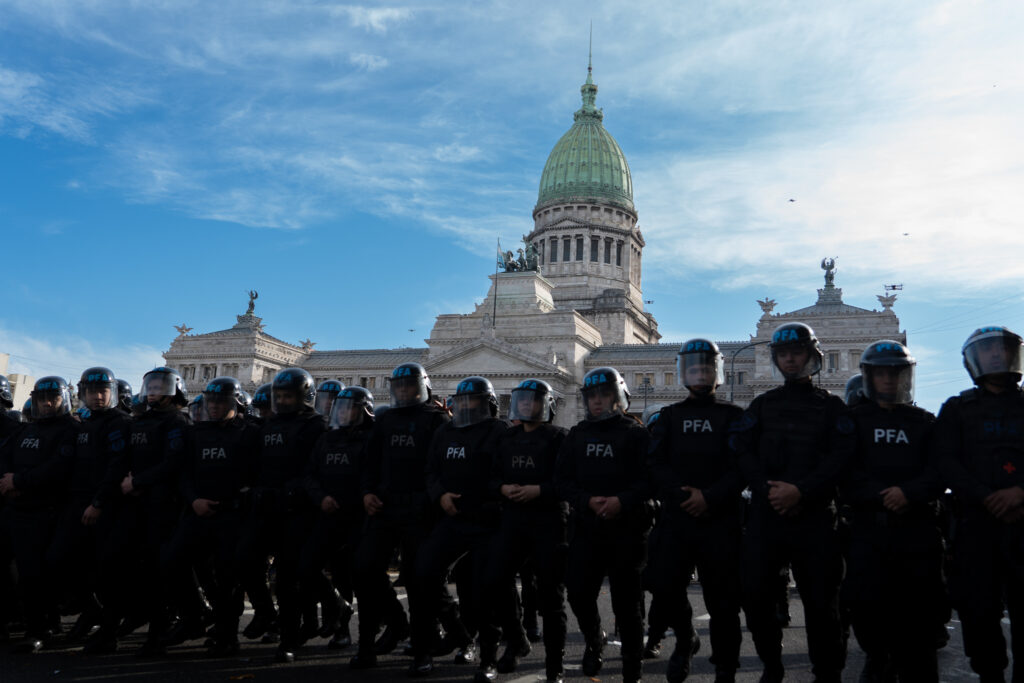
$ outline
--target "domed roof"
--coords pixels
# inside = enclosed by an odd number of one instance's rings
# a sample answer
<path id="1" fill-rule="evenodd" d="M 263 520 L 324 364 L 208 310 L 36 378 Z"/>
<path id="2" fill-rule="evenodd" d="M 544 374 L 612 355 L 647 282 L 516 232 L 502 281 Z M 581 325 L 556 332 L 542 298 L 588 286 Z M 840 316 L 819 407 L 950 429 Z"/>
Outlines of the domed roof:
<path id="1" fill-rule="evenodd" d="M 591 69 L 588 65 L 588 76 L 581 90 L 583 105 L 574 115 L 574 124 L 555 145 L 546 163 L 541 177 L 537 204 L 535 211 L 547 205 L 573 201 L 597 201 L 634 211 L 631 175 L 625 156 L 615 140 L 602 126 L 603 112 L 595 107 L 597 88 L 592 79 Z"/>

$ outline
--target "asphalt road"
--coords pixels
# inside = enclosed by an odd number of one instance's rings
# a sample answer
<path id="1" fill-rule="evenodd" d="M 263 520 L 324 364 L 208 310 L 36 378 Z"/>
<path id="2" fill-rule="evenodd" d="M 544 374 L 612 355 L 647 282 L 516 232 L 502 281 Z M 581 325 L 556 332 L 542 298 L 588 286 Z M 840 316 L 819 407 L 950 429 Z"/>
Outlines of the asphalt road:
<path id="1" fill-rule="evenodd" d="M 0 654 L 0 681 L 87 681 L 91 680 L 221 682 L 237 680 L 258 682 L 383 681 L 405 680 L 405 670 L 411 660 L 398 654 L 381 658 L 378 669 L 354 672 L 346 664 L 354 649 L 328 651 L 323 640 L 310 641 L 300 653 L 300 657 L 293 665 L 276 664 L 273 660 L 275 645 L 244 642 L 239 656 L 222 660 L 207 660 L 200 640 L 170 649 L 166 658 L 154 660 L 136 658 L 132 652 L 143 642 L 141 631 L 124 640 L 120 653 L 107 656 L 85 657 L 76 649 L 53 649 L 37 655 Z M 784 631 L 784 661 L 789 682 L 811 681 L 802 611 L 795 590 L 791 602 L 792 625 Z M 948 626 L 952 639 L 940 653 L 940 670 L 942 682 L 977 681 L 963 655 L 959 621 L 954 619 Z M 691 586 L 690 593 L 702 646 L 694 661 L 690 681 L 712 682 L 715 670 L 708 660 L 708 618 L 698 586 Z M 580 670 L 583 642 L 570 611 L 566 664 L 566 681 L 587 681 Z M 537 644 L 530 656 L 523 659 L 517 672 L 498 677 L 501 682 L 532 683 L 543 676 L 543 647 Z M 454 665 L 449 657 L 435 661 L 435 673 L 429 680 L 440 682 L 471 681 L 475 668 L 468 665 Z M 761 667 L 748 633 L 744 632 L 740 670 L 736 680 L 742 683 L 757 682 Z M 595 681 L 619 681 L 621 670 L 616 637 L 611 634 L 603 670 Z M 670 633 L 660 658 L 645 662 L 644 679 L 651 681 L 663 680 L 668 656 L 676 641 Z M 857 681 L 863 662 L 863 655 L 852 638 L 843 681 Z M 600 599 L 606 629 L 612 633 L 613 619 L 606 585 Z M 249 612 L 242 620 L 243 627 L 251 617 Z"/>

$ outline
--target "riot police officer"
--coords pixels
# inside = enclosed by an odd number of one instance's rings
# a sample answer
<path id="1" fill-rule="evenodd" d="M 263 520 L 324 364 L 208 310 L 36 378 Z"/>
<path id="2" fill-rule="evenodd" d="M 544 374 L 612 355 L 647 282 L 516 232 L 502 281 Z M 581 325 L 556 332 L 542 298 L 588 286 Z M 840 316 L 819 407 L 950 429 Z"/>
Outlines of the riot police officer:
<path id="1" fill-rule="evenodd" d="M 352 614 L 352 559 L 365 518 L 360 492 L 362 463 L 374 416 L 373 394 L 363 387 L 345 387 L 335 397 L 329 418 L 329 430 L 322 434 L 314 447 L 305 474 L 304 483 L 309 498 L 320 510 L 310 536 L 304 544 L 300 561 L 300 573 L 305 600 L 311 600 L 323 578 L 323 569 L 329 569 L 336 602 L 340 593 L 343 604 L 333 620 L 326 619 L 324 635 L 331 638 L 327 647 L 337 649 L 351 644 L 348 622 Z"/>
<path id="2" fill-rule="evenodd" d="M 532 562 L 537 582 L 537 602 L 543 621 L 546 679 L 552 683 L 562 681 L 566 628 L 564 576 L 566 562 L 568 505 L 558 497 L 554 484 L 555 461 L 567 431 L 552 424 L 555 413 L 555 395 L 551 385 L 540 379 L 526 379 L 512 390 L 508 418 L 517 424 L 498 437 L 491 492 L 502 502 L 501 526 L 491 542 L 485 573 L 485 592 L 495 604 L 498 622 L 509 639 L 505 651 L 497 664 L 499 674 L 515 671 L 519 657 L 529 654 L 531 645 L 518 621 L 514 602 L 500 599 L 507 594 L 517 572 L 528 561 Z"/>
<path id="3" fill-rule="evenodd" d="M 67 641 L 75 641 L 87 635 L 94 624 L 100 623 L 100 605 L 95 598 L 99 551 L 112 526 L 120 491 L 119 460 L 125 457 L 130 428 L 130 418 L 120 409 L 117 379 L 108 367 L 94 367 L 83 371 L 78 386 L 78 396 L 81 405 L 86 411 L 77 432 L 71 467 L 69 497 L 63 506 L 55 537 L 49 549 L 47 560 L 54 576 L 61 577 L 58 585 L 71 587 L 75 603 L 81 605 L 81 615 L 68 635 Z"/>
<path id="4" fill-rule="evenodd" d="M 13 396 L 9 382 L 6 376 L 0 374 L 0 444 L 9 436 L 20 428 L 21 420 L 16 420 L 8 414 L 13 407 Z"/>
<path id="5" fill-rule="evenodd" d="M 566 585 L 569 601 L 586 642 L 581 669 L 586 676 L 596 676 L 603 665 L 604 634 L 596 601 L 604 577 L 608 576 L 612 592 L 612 605 L 622 642 L 623 681 L 636 681 L 641 679 L 643 641 L 641 572 L 645 564 L 647 536 L 651 525 L 650 497 L 646 463 L 650 434 L 637 420 L 627 415 L 629 396 L 625 381 L 615 368 L 599 367 L 585 374 L 581 394 L 586 418 L 572 428 L 563 442 L 557 459 L 555 484 L 561 498 L 572 506 L 575 531 L 570 541 Z"/>
<path id="6" fill-rule="evenodd" d="M 189 419 L 181 410 L 188 402 L 183 380 L 177 372 L 167 367 L 157 367 L 144 375 L 139 397 L 146 411 L 130 422 L 127 456 L 115 460 L 116 476 L 121 479 L 118 512 L 102 553 L 100 576 L 100 588 L 114 616 L 126 616 L 130 610 L 140 610 L 150 624 L 146 641 L 137 654 L 153 657 L 164 653 L 163 634 L 168 625 L 171 607 L 175 606 L 198 619 L 199 599 L 192 573 L 174 575 L 172 585 L 160 585 L 160 546 L 171 538 L 179 513 L 178 475 Z M 107 629 L 94 641 L 99 651 L 111 650 L 116 634 Z"/>
<path id="7" fill-rule="evenodd" d="M 248 423 L 240 412 L 244 407 L 240 382 L 232 377 L 216 377 L 208 382 L 203 392 L 203 418 L 188 430 L 184 447 L 180 481 L 181 495 L 187 507 L 174 536 L 164 549 L 162 566 L 166 574 L 184 573 L 194 564 L 211 562 L 213 567 L 212 581 L 208 583 L 214 614 L 213 638 L 208 650 L 210 656 L 228 656 L 238 652 L 238 626 L 242 605 L 242 596 L 235 564 L 235 548 L 243 517 L 243 490 L 253 484 L 260 445 L 258 429 Z"/>
<path id="8" fill-rule="evenodd" d="M 663 409 L 653 426 L 650 446 L 651 472 L 661 506 L 658 533 L 660 537 L 658 554 L 651 556 L 656 599 L 662 600 L 677 641 L 665 675 L 670 683 L 679 683 L 688 676 L 692 656 L 700 644 L 692 624 L 692 611 L 685 591 L 693 571 L 697 567 L 710 618 L 711 643 L 717 683 L 733 681 L 738 667 L 741 638 L 739 614 L 739 551 L 741 531 L 741 483 L 735 457 L 728 446 L 731 425 L 743 414 L 739 407 L 717 400 L 716 390 L 724 381 L 723 358 L 716 343 L 706 339 L 692 339 L 683 344 L 677 357 L 677 379 L 690 391 L 686 399 Z"/>
<path id="9" fill-rule="evenodd" d="M 752 494 L 741 553 L 741 576 L 747 624 L 764 667 L 762 682 L 777 683 L 784 675 L 781 656 L 782 630 L 776 615 L 776 586 L 781 568 L 791 563 L 804 608 L 809 655 L 816 681 L 838 682 L 845 662 L 845 642 L 839 616 L 838 599 L 842 561 L 835 524 L 835 491 L 843 465 L 842 452 L 836 447 L 840 437 L 853 431 L 848 420 L 839 419 L 846 406 L 841 399 L 813 386 L 811 378 L 821 369 L 822 352 L 812 329 L 803 323 L 784 323 L 774 331 L 770 346 L 773 365 L 785 380 L 783 385 L 754 398 L 736 426 L 730 443 L 738 455 L 741 472 Z"/>
<path id="10" fill-rule="evenodd" d="M 846 383 L 844 390 L 844 401 L 850 408 L 855 405 L 864 397 L 863 386 L 863 375 L 859 373 L 850 377 Z"/>
<path id="11" fill-rule="evenodd" d="M 317 389 L 314 410 L 327 420 L 331 417 L 331 408 L 335 399 L 341 391 L 345 388 L 344 384 L 337 380 L 326 380 L 319 385 Z"/>
<path id="12" fill-rule="evenodd" d="M 75 440 L 76 423 L 71 417 L 71 397 L 67 383 L 60 377 L 48 376 L 37 380 L 31 394 L 33 421 L 0 445 L 0 493 L 5 501 L 0 520 L 0 532 L 13 552 L 19 578 L 18 586 L 23 598 L 26 626 L 25 641 L 15 646 L 15 651 L 34 652 L 41 650 L 49 637 L 48 620 L 56 614 L 55 596 L 50 588 L 45 558 L 57 518 L 57 510 L 65 497 L 67 477 Z"/>
<path id="13" fill-rule="evenodd" d="M 322 417 L 314 411 L 315 388 L 312 376 L 302 368 L 287 368 L 275 375 L 271 393 L 273 414 L 261 428 L 261 448 L 257 457 L 257 472 L 253 492 L 252 511 L 244 524 L 238 549 L 238 560 L 243 572 L 242 583 L 251 599 L 263 595 L 265 557 L 273 554 L 276 571 L 276 591 L 280 613 L 281 641 L 276 654 L 277 662 L 293 662 L 302 641 L 300 630 L 301 612 L 298 565 L 302 542 L 313 520 L 303 484 L 303 476 L 313 448 L 326 426 Z M 271 607 L 253 605 L 260 616 L 274 614 Z"/>
<path id="14" fill-rule="evenodd" d="M 118 378 L 117 383 L 118 389 L 117 393 L 118 401 L 118 408 L 127 415 L 131 415 L 133 393 L 133 389 L 130 383 L 126 380 Z"/>
<path id="15" fill-rule="evenodd" d="M 265 420 L 271 416 L 272 412 L 271 397 L 272 383 L 266 383 L 259 386 L 255 391 L 252 397 L 252 407 L 256 412 L 256 418 L 259 420 Z"/>
<path id="16" fill-rule="evenodd" d="M 489 488 L 497 440 L 508 426 L 497 417 L 497 398 L 489 379 L 472 375 L 460 381 L 453 397 L 453 418 L 435 431 L 430 445 L 426 467 L 426 486 L 430 502 L 439 507 L 443 515 L 421 547 L 417 560 L 415 577 L 421 609 L 412 613 L 413 642 L 428 642 L 441 612 L 440 593 L 437 588 L 457 561 L 465 562 L 465 586 L 460 586 L 460 611 L 468 626 L 463 633 L 449 635 L 463 648 L 470 644 L 469 632 L 479 630 L 481 644 L 480 665 L 476 680 L 492 680 L 496 675 L 497 651 L 500 632 L 485 607 L 486 599 L 482 592 L 483 567 L 488 542 L 497 525 L 497 500 L 491 496 Z M 424 673 L 430 657 L 419 656 L 414 671 L 418 676 Z"/>
<path id="17" fill-rule="evenodd" d="M 360 606 L 359 625 L 359 650 L 349 663 L 355 669 L 376 666 L 376 654 L 390 652 L 408 632 L 406 617 L 400 605 L 393 598 L 387 578 L 388 565 L 396 549 L 401 549 L 402 573 L 407 577 L 415 576 L 415 563 L 420 546 L 429 533 L 438 514 L 430 503 L 426 485 L 425 470 L 430 440 L 437 428 L 449 421 L 447 412 L 432 401 L 430 381 L 425 369 L 419 363 L 404 363 L 393 369 L 390 381 L 391 408 L 376 420 L 368 443 L 362 481 L 363 504 L 369 519 L 357 553 L 354 574 L 355 593 Z M 415 632 L 411 643 L 415 658 L 411 672 L 427 674 L 432 670 L 431 650 L 432 642 L 423 642 Z M 414 613 L 421 608 L 419 592 L 413 584 L 409 591 L 410 610 Z M 373 642 L 381 622 L 387 622 L 386 639 L 376 650 Z"/>
<path id="18" fill-rule="evenodd" d="M 882 339 L 869 345 L 859 360 L 864 394 L 849 414 L 856 428 L 851 443 L 853 449 L 840 489 L 844 505 L 848 506 L 849 532 L 846 575 L 841 596 L 849 612 L 853 630 L 868 659 L 860 680 L 880 683 L 897 675 L 901 681 L 939 681 L 934 632 L 949 617 L 942 575 L 943 546 L 935 507 L 943 491 L 935 459 L 933 438 L 934 415 L 913 405 L 915 360 L 900 342 Z"/>
<path id="19" fill-rule="evenodd" d="M 1014 632 L 1024 623 L 1024 565 L 1020 562 L 1024 539 L 1024 393 L 1019 386 L 1024 368 L 1021 336 L 1003 327 L 993 326 L 976 329 L 962 346 L 963 363 L 976 386 L 944 402 L 936 423 L 936 442 L 942 474 L 956 499 L 950 593 L 963 625 L 964 648 L 974 670 L 984 683 L 1003 681 L 1003 671 L 1008 663 L 1001 623 L 1004 600 Z M 1013 637 L 1011 645 L 1014 660 L 1013 681 L 1024 681 L 1024 639 Z"/>

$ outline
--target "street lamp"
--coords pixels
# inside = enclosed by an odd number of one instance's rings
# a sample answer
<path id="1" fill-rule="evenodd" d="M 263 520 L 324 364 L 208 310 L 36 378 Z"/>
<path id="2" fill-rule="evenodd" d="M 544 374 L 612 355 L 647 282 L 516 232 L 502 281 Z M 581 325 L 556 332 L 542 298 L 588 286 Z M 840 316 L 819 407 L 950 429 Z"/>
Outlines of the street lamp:
<path id="1" fill-rule="evenodd" d="M 735 382 L 735 361 L 738 354 L 745 349 L 760 345 L 766 344 L 771 342 L 770 338 L 765 340 L 751 342 L 736 349 L 731 356 L 729 378 L 729 402 L 733 402 Z"/>
<path id="2" fill-rule="evenodd" d="M 649 376 L 643 376 L 641 383 L 640 390 L 643 395 L 644 401 L 644 412 L 646 412 L 647 406 L 648 396 L 653 390 L 651 385 Z"/>

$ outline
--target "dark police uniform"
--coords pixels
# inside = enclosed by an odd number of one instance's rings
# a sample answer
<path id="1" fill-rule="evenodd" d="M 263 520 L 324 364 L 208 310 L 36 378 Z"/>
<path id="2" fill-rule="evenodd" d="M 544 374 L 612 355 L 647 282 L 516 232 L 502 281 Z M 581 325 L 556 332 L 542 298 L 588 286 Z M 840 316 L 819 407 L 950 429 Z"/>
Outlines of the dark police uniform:
<path id="1" fill-rule="evenodd" d="M 98 590 L 100 552 L 111 529 L 117 512 L 121 480 L 119 460 L 125 457 L 131 427 L 130 418 L 116 407 L 87 414 L 77 428 L 69 485 L 69 496 L 62 509 L 55 536 L 48 551 L 47 560 L 53 576 L 59 577 L 61 586 L 67 586 L 83 609 L 84 627 L 98 622 L 99 606 L 93 594 Z M 92 527 L 83 524 L 83 514 L 90 505 L 102 511 L 97 521 Z"/>
<path id="2" fill-rule="evenodd" d="M 311 408 L 303 407 L 299 412 L 272 415 L 261 428 L 254 486 L 250 513 L 244 523 L 238 547 L 238 561 L 242 584 L 251 600 L 265 593 L 262 588 L 265 583 L 265 557 L 273 554 L 276 573 L 276 593 L 280 610 L 281 632 L 280 653 L 294 653 L 301 643 L 300 627 L 301 611 L 298 564 L 301 547 L 312 521 L 303 483 L 303 475 L 314 445 L 325 429 L 324 419 Z M 253 605 L 257 612 L 272 613 L 272 606 Z"/>
<path id="3" fill-rule="evenodd" d="M 13 610 L 15 603 L 15 584 L 12 569 L 13 555 L 9 541 L 5 534 L 0 534 L 0 639 L 3 639 L 7 631 L 7 625 L 14 617 Z M 4 447 L 5 441 L 21 430 L 23 423 L 10 417 L 4 408 L 0 405 L 0 450 Z M 6 504 L 4 499 L 0 496 L 0 516 L 1 518 Z"/>
<path id="4" fill-rule="evenodd" d="M 496 621 L 503 628 L 511 648 L 516 645 L 517 633 L 520 644 L 525 636 L 513 601 L 499 599 L 512 588 L 515 575 L 530 560 L 536 574 L 538 607 L 543 620 L 546 673 L 550 678 L 562 671 L 566 634 L 565 587 L 568 505 L 558 497 L 554 484 L 556 458 L 568 430 L 549 424 L 541 424 L 529 433 L 520 425 L 512 427 L 498 437 L 491 488 L 492 496 L 502 504 L 500 528 L 491 541 L 485 571 L 484 590 L 496 607 Z M 501 496 L 500 489 L 504 484 L 538 485 L 541 495 L 525 503 L 512 502 Z"/>
<path id="5" fill-rule="evenodd" d="M 755 398 L 738 422 L 730 442 L 739 457 L 738 464 L 752 495 L 741 551 L 741 576 L 747 624 L 759 655 L 768 674 L 781 678 L 782 631 L 776 613 L 777 583 L 781 568 L 791 563 L 804 607 L 809 654 L 813 672 L 819 681 L 838 681 L 845 662 L 845 642 L 839 616 L 838 597 L 843 565 L 837 535 L 834 503 L 836 488 L 844 464 L 840 441 L 852 433 L 852 423 L 840 417 L 845 408 L 843 401 L 806 381 L 789 382 Z M 794 484 L 802 494 L 796 514 L 784 517 L 773 509 L 768 498 L 770 479 Z"/>
<path id="6" fill-rule="evenodd" d="M 238 623 L 242 608 L 242 597 L 235 560 L 236 546 L 243 519 L 243 489 L 253 484 L 260 445 L 259 432 L 240 415 L 229 420 L 198 423 L 187 430 L 180 477 L 180 492 L 186 508 L 174 536 L 164 549 L 162 565 L 166 574 L 175 575 L 186 572 L 194 564 L 212 560 L 213 570 L 210 599 L 214 612 L 215 626 L 213 636 L 217 647 L 227 654 L 237 643 Z M 211 516 L 199 517 L 192 505 L 198 499 L 206 499 L 218 502 Z"/>
<path id="7" fill-rule="evenodd" d="M 356 596 L 360 606 L 359 625 L 359 646 L 361 652 L 370 652 L 380 622 L 397 623 L 405 621 L 404 613 L 393 613 L 399 605 L 389 598 L 387 569 L 395 550 L 400 548 L 403 575 L 415 577 L 415 563 L 419 548 L 439 515 L 430 503 L 426 489 L 425 472 L 428 451 L 433 433 L 450 419 L 446 412 L 432 403 L 391 408 L 376 420 L 369 440 L 362 480 L 362 495 L 375 494 L 383 503 L 383 509 L 368 519 L 366 531 L 357 551 L 354 581 Z M 416 642 L 418 638 L 414 633 L 412 645 L 421 655 L 429 652 L 430 643 Z M 416 612 L 419 598 L 415 589 L 409 592 L 410 610 Z"/>
<path id="8" fill-rule="evenodd" d="M 365 518 L 361 493 L 361 471 L 372 423 L 368 420 L 361 424 L 327 431 L 322 434 L 313 449 L 304 478 L 304 484 L 309 500 L 319 511 L 309 537 L 304 544 L 300 558 L 300 576 L 305 600 L 311 600 L 321 581 L 323 568 L 328 568 L 334 585 L 348 603 L 352 601 L 352 559 L 360 537 Z M 330 496 L 337 502 L 339 509 L 332 512 L 323 512 L 320 506 L 324 498 Z"/>
<path id="9" fill-rule="evenodd" d="M 717 401 L 713 395 L 704 397 L 692 394 L 685 400 L 664 408 L 653 426 L 650 446 L 652 482 L 661 503 L 658 551 L 650 558 L 656 600 L 662 600 L 677 638 L 677 649 L 697 640 L 692 624 L 692 611 L 686 592 L 694 567 L 698 569 L 705 600 L 710 616 L 710 636 L 716 671 L 733 675 L 738 667 L 741 638 L 739 615 L 740 604 L 739 553 L 741 530 L 741 482 L 734 455 L 728 447 L 730 426 L 742 415 L 742 409 L 732 404 Z M 709 509 L 700 517 L 694 517 L 679 507 L 690 495 L 682 486 L 700 489 Z"/>
<path id="10" fill-rule="evenodd" d="M 985 680 L 1002 680 L 1002 673 L 1008 663 L 1001 623 L 1004 601 L 1014 628 L 1024 623 L 1024 521 L 1005 523 L 987 512 L 983 502 L 990 493 L 1013 486 L 1024 487 L 1024 392 L 1017 386 L 999 395 L 976 387 L 948 399 L 941 409 L 937 420 L 935 437 L 941 471 L 956 500 L 950 593 L 963 625 L 964 648 L 974 670 Z M 1011 645 L 1014 663 L 1014 681 L 1024 678 L 1024 639 L 1014 638 Z"/>
<path id="11" fill-rule="evenodd" d="M 173 534 L 180 512 L 180 498 L 178 494 L 178 475 L 185 443 L 185 432 L 190 423 L 188 417 L 176 408 L 165 410 L 149 410 L 130 422 L 130 434 L 126 455 L 114 459 L 112 476 L 119 481 L 131 473 L 133 481 L 133 493 L 120 496 L 113 528 L 107 538 L 102 555 L 99 581 L 102 595 L 110 597 L 112 616 L 124 616 L 138 609 L 150 622 L 146 648 L 155 653 L 160 650 L 160 639 L 167 625 L 169 602 L 181 605 L 196 593 L 191 574 L 174 576 L 172 586 L 160 585 L 160 548 Z"/>
<path id="12" fill-rule="evenodd" d="M 932 435 L 935 418 L 931 413 L 911 405 L 897 405 L 885 410 L 872 400 L 864 398 L 848 413 L 855 424 L 855 445 L 840 487 L 843 504 L 849 508 L 849 533 L 846 574 L 841 593 L 859 644 L 873 661 L 890 664 L 903 681 L 938 681 L 938 676 L 934 633 L 949 618 L 942 571 L 943 544 L 938 525 L 937 502 L 944 490 L 937 471 Z M 881 490 L 899 486 L 910 506 L 898 513 L 883 507 Z"/>
<path id="13" fill-rule="evenodd" d="M 14 494 L 7 494 L 0 522 L 0 529 L 11 549 L 18 570 L 19 588 L 25 607 L 26 635 L 30 642 L 46 640 L 48 619 L 55 614 L 56 598 L 49 583 L 46 561 L 47 548 L 52 540 L 59 509 L 65 499 L 75 441 L 76 423 L 68 414 L 31 422 L 7 439 L 0 448 L 0 476 L 13 473 Z"/>
<path id="14" fill-rule="evenodd" d="M 426 476 L 427 493 L 431 504 L 439 511 L 442 494 L 453 493 L 461 496 L 453 501 L 459 513 L 453 517 L 441 512 L 439 521 L 421 546 L 416 565 L 416 580 L 423 609 L 411 614 L 414 639 L 428 643 L 441 610 L 441 595 L 436 587 L 443 582 L 448 572 L 459 559 L 466 555 L 466 585 L 460 587 L 460 611 L 466 632 L 451 635 L 461 645 L 469 644 L 471 633 L 479 631 L 481 640 L 481 662 L 493 661 L 500 633 L 485 609 L 487 598 L 481 591 L 486 547 L 498 523 L 498 505 L 489 488 L 497 440 L 509 427 L 501 419 L 492 418 L 458 429 L 449 421 L 434 432 L 427 457 Z"/>
<path id="15" fill-rule="evenodd" d="M 561 499 L 569 503 L 573 510 L 574 532 L 570 541 L 566 585 L 569 601 L 589 648 L 600 651 L 603 637 L 597 599 L 604 576 L 609 577 L 612 605 L 622 642 L 623 680 L 638 680 L 642 674 L 643 616 L 641 572 L 646 562 L 646 544 L 651 522 L 646 462 L 649 440 L 648 431 L 633 419 L 620 414 L 598 421 L 582 421 L 572 428 L 563 442 L 557 459 L 555 485 Z M 622 512 L 616 519 L 599 519 L 589 505 L 590 497 L 619 497 Z"/>

